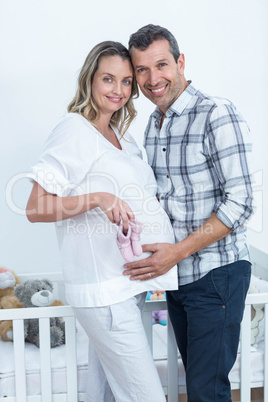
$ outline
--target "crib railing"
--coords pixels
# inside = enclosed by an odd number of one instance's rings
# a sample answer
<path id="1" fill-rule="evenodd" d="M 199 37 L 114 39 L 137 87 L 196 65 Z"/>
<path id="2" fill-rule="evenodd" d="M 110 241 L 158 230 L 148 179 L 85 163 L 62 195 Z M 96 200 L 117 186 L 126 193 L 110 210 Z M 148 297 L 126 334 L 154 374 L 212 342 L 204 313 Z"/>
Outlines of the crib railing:
<path id="1" fill-rule="evenodd" d="M 15 371 L 15 385 L 17 397 L 8 397 L 3 400 L 6 402 L 73 402 L 77 400 L 82 401 L 85 399 L 83 394 L 78 395 L 77 384 L 76 334 L 75 320 L 72 308 L 69 306 L 62 306 L 58 307 L 0 310 L 0 320 L 13 320 Z M 257 383 L 253 384 L 250 379 L 250 340 L 251 318 L 251 305 L 260 303 L 265 305 L 265 333 L 268 334 L 268 305 L 267 294 L 248 294 L 246 301 L 246 306 L 243 320 L 241 328 L 241 361 L 240 384 L 236 383 L 232 384 L 232 388 L 236 389 L 240 388 L 241 401 L 246 402 L 250 402 L 251 399 L 250 394 L 252 387 L 260 387 L 264 386 L 264 402 L 268 402 L 268 337 L 265 337 L 265 345 L 264 364 L 265 370 L 263 383 Z M 65 321 L 66 331 L 66 360 L 67 382 L 67 395 L 60 394 L 52 395 L 51 376 L 50 349 L 50 338 L 49 321 L 50 317 L 63 317 Z M 26 387 L 26 379 L 24 347 L 24 328 L 23 319 L 39 318 L 40 338 L 41 380 L 42 396 L 27 396 Z M 169 402 L 177 402 L 179 394 L 185 393 L 185 387 L 178 387 L 178 356 L 176 343 L 174 333 L 170 322 L 168 318 L 167 332 L 168 346 L 167 354 L 168 376 L 168 385 L 164 389 L 165 393 L 168 397 Z M 166 301 L 146 301 L 143 315 L 143 321 L 150 345 L 153 350 L 152 311 L 162 310 L 166 310 Z"/>
<path id="2" fill-rule="evenodd" d="M 167 361 L 168 379 L 168 383 L 167 387 L 163 387 L 165 393 L 168 397 L 168 401 L 178 401 L 178 393 L 185 393 L 185 387 L 182 389 L 178 389 L 178 354 L 175 336 L 169 317 L 168 316 L 167 329 Z M 153 354 L 153 338 L 152 315 L 152 311 L 167 310 L 166 300 L 161 300 L 159 301 L 147 301 L 144 308 L 143 313 L 143 323 L 147 336 L 149 344 Z"/>
<path id="3" fill-rule="evenodd" d="M 13 335 L 15 368 L 15 383 L 16 397 L 9 397 L 5 398 L 5 402 L 56 402 L 77 401 L 77 369 L 76 346 L 76 331 L 75 318 L 71 306 L 61 306 L 59 307 L 48 307 L 36 308 L 18 309 L 0 310 L 0 316 L 1 320 L 13 320 Z M 52 395 L 50 348 L 50 318 L 55 317 L 63 317 L 65 322 L 66 350 L 66 355 L 67 391 L 68 399 L 63 395 Z M 41 396 L 27 396 L 26 387 L 25 352 L 24 329 L 24 319 L 33 319 L 35 318 L 39 319 L 40 351 L 41 373 Z"/>
<path id="4" fill-rule="evenodd" d="M 43 401 L 47 402 L 76 401 L 78 393 L 77 384 L 77 374 L 76 339 L 75 318 L 71 306 L 61 306 L 59 307 L 18 309 L 1 310 L 0 314 L 1 320 L 13 320 L 13 335 L 15 367 L 15 383 L 16 397 L 9 397 L 5 398 L 5 402 L 38 402 Z M 53 317 L 63 317 L 65 322 L 66 344 L 67 398 L 62 395 L 52 395 L 51 372 L 50 349 L 50 324 L 49 320 Z M 24 327 L 24 319 L 39 319 L 41 375 L 41 396 L 27 396 L 26 387 L 26 381 Z M 169 401 L 176 400 L 178 394 L 177 385 L 178 375 L 177 348 L 173 330 L 170 322 L 168 318 L 168 386 L 164 388 L 164 392 L 168 395 Z M 153 350 L 152 333 L 152 310 L 166 310 L 166 300 L 153 302 L 146 302 L 143 314 L 143 321 L 150 346 Z M 80 402 L 84 400 L 84 395 L 82 394 L 78 397 Z"/>
<path id="5" fill-rule="evenodd" d="M 240 400 L 244 402 L 251 402 L 251 388 L 264 387 L 264 402 L 268 402 L 268 331 L 268 308 L 267 293 L 260 293 L 258 294 L 248 294 L 246 299 L 246 303 L 243 320 L 241 326 L 241 342 L 240 383 L 238 386 L 234 383 L 234 388 L 240 388 Z M 264 379 L 263 383 L 252 383 L 250 377 L 250 368 L 251 324 L 251 306 L 254 304 L 264 304 L 264 323 L 265 327 L 264 348 Z"/>

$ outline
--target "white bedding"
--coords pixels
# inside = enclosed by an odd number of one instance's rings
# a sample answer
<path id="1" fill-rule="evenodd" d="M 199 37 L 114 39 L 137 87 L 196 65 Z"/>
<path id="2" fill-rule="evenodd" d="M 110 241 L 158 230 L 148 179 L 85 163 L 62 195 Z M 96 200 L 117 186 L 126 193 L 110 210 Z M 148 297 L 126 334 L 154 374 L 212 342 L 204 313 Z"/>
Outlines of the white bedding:
<path id="1" fill-rule="evenodd" d="M 0 338 L 0 397 L 7 396 L 14 396 L 15 383 L 14 378 L 14 360 L 13 343 L 4 341 Z M 40 384 L 40 356 L 39 349 L 34 345 L 29 343 L 25 343 L 25 361 L 26 371 L 27 393 L 29 395 L 36 395 L 40 394 L 41 385 Z M 52 385 L 53 393 L 62 393 L 66 392 L 66 360 L 65 345 L 64 345 L 51 349 Z M 78 373 L 78 383 L 79 391 L 83 392 L 85 388 L 87 373 L 87 357 L 88 343 L 87 338 L 81 326 L 77 322 L 77 351 Z"/>

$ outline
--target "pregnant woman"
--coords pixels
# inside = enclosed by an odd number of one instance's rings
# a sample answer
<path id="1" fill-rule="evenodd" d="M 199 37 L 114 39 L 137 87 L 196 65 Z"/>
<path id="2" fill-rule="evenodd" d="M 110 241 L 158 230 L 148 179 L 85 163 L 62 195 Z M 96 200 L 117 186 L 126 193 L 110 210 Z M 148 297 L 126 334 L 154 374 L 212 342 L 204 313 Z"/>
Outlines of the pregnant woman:
<path id="1" fill-rule="evenodd" d="M 123 275 L 125 262 L 144 258 L 150 254 L 142 252 L 141 244 L 162 242 L 174 243 L 173 232 L 167 216 L 156 199 L 156 182 L 151 168 L 142 158 L 141 152 L 132 136 L 128 132 L 128 128 L 136 113 L 131 100 L 138 92 L 128 50 L 118 42 L 107 41 L 96 45 L 88 55 L 80 72 L 77 93 L 67 109 L 69 113 L 60 120 L 49 137 L 44 150 L 29 176 L 33 181 L 33 187 L 27 206 L 27 217 L 32 222 L 55 222 L 61 257 L 66 289 L 66 297 L 89 338 L 89 349 L 87 401 L 126 401 L 166 401 L 162 389 L 142 324 L 141 313 L 147 290 L 177 290 L 177 271 L 176 266 L 160 277 L 154 278 L 149 274 L 150 279 L 146 281 L 132 280 Z"/>

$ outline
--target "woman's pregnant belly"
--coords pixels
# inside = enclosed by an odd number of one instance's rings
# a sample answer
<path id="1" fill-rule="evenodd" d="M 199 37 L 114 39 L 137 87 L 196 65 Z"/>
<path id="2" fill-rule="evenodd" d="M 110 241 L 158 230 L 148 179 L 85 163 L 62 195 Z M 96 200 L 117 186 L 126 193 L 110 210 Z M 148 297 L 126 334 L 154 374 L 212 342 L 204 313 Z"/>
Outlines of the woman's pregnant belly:
<path id="1" fill-rule="evenodd" d="M 140 235 L 140 245 L 159 243 L 175 243 L 173 229 L 166 213 L 163 209 L 155 196 L 150 198 L 147 202 L 142 201 L 128 202 L 135 215 L 136 221 L 141 222 L 142 224 L 142 231 Z M 118 226 L 110 222 L 107 217 L 102 211 L 98 211 L 103 223 L 103 230 L 96 231 L 92 235 L 92 241 L 105 251 L 103 253 L 107 266 L 112 260 L 112 265 L 116 266 L 116 272 L 124 270 L 123 266 L 126 262 L 123 258 L 116 242 Z M 144 252 L 139 256 L 134 256 L 133 261 L 144 259 L 152 254 L 149 252 Z M 100 226 L 100 219 L 98 219 L 98 223 Z"/>
<path id="2" fill-rule="evenodd" d="M 140 238 L 140 245 L 158 243 L 175 243 L 173 230 L 167 215 L 156 198 L 156 191 L 157 185 L 152 171 L 148 164 L 140 160 L 127 158 L 127 163 L 120 164 L 120 160 L 113 159 L 113 163 L 107 164 L 102 163 L 102 174 L 97 173 L 97 169 L 85 179 L 84 192 L 109 192 L 128 203 L 135 215 L 136 220 L 142 223 L 143 229 Z M 81 283 L 103 281 L 122 276 L 125 262 L 117 245 L 117 236 L 118 226 L 112 223 L 99 207 L 86 213 L 75 217 L 68 222 L 72 226 L 63 240 L 62 249 L 67 260 L 72 260 L 74 253 L 76 257 L 75 262 L 76 272 L 79 272 Z M 133 261 L 147 258 L 151 253 L 143 253 L 140 257 L 135 256 Z M 109 166 L 109 172 L 104 169 L 105 165 Z M 100 162 L 105 162 L 103 157 Z"/>

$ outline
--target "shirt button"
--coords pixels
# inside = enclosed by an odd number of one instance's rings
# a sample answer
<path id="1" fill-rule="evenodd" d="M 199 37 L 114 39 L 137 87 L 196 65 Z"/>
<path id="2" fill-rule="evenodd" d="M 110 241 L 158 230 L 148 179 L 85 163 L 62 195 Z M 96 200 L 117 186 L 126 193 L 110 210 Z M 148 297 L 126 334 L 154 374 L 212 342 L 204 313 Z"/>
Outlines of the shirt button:
<path id="1" fill-rule="evenodd" d="M 168 178 L 170 178 L 170 176 L 168 175 L 165 176 Z"/>
<path id="2" fill-rule="evenodd" d="M 166 198 L 163 196 L 161 196 L 160 199 L 163 200 Z"/>
<path id="3" fill-rule="evenodd" d="M 165 152 L 166 150 L 166 148 L 161 149 Z"/>

